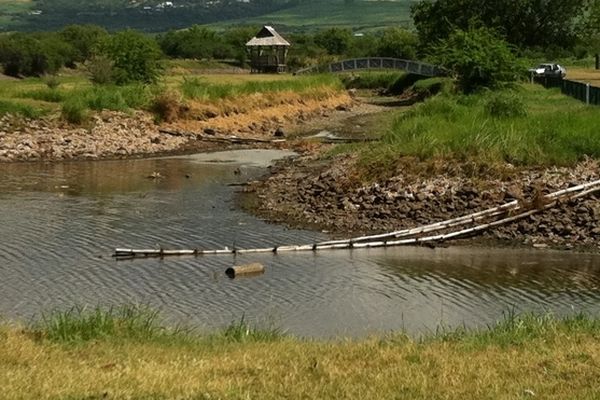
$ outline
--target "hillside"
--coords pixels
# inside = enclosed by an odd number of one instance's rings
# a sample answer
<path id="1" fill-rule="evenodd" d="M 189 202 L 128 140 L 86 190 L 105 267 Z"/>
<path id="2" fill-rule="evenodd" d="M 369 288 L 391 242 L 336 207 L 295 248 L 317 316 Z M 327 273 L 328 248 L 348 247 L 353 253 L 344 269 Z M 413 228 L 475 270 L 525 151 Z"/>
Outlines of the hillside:
<path id="1" fill-rule="evenodd" d="M 310 31 L 316 29 L 333 26 L 342 26 L 352 28 L 356 30 L 371 30 L 383 28 L 389 26 L 411 26 L 410 7 L 417 0 L 386 0 L 384 1 L 357 1 L 353 3 L 347 4 L 342 1 L 326 1 L 303 4 L 259 16 L 221 22 L 216 25 L 225 27 L 230 25 L 249 24 L 259 25 L 267 23 L 286 27 L 290 30 L 299 31 Z"/>
<path id="2" fill-rule="evenodd" d="M 357 0 L 350 2 L 339 0 L 221 0 L 214 1 L 202 0 L 13 0 L 0 0 L 0 31 L 20 30 L 24 31 L 41 30 L 53 30 L 72 23 L 101 25 L 110 30 L 132 28 L 150 32 L 159 32 L 187 27 L 194 24 L 209 24 L 220 28 L 243 24 L 259 25 L 268 23 L 286 27 L 288 30 L 305 31 L 334 25 L 363 30 L 371 30 L 393 25 L 409 25 L 410 15 L 410 6 L 415 0 L 393 0 L 375 1 Z"/>

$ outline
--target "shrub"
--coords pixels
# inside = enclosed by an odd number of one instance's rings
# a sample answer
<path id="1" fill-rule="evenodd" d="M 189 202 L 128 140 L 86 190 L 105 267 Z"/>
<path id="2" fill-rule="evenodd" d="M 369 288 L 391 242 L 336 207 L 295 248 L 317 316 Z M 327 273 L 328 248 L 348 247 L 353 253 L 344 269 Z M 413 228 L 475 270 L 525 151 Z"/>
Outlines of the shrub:
<path id="1" fill-rule="evenodd" d="M 172 91 L 162 91 L 155 96 L 152 102 L 151 109 L 156 116 L 158 120 L 166 122 L 172 122 L 178 118 L 182 107 L 180 95 Z"/>
<path id="2" fill-rule="evenodd" d="M 149 83 L 153 83 L 157 81 L 160 75 L 162 69 L 159 63 L 161 56 L 161 52 L 156 42 L 152 39 L 138 32 L 131 30 L 126 30 L 109 37 L 101 41 L 98 47 L 98 55 L 105 57 L 112 62 L 113 77 L 115 82 L 120 85 L 134 82 Z"/>
<path id="3" fill-rule="evenodd" d="M 333 27 L 319 32 L 314 36 L 314 42 L 319 46 L 327 50 L 328 53 L 334 55 L 339 55 L 346 54 L 352 43 L 352 33 L 349 29 L 341 28 L 337 28 Z"/>
<path id="4" fill-rule="evenodd" d="M 107 31 L 102 27 L 94 25 L 68 25 L 59 32 L 59 36 L 67 43 L 73 47 L 74 51 L 73 62 L 83 62 L 87 60 L 91 57 L 93 48 L 97 45 L 99 41 L 108 36 Z"/>
<path id="5" fill-rule="evenodd" d="M 395 27 L 386 29 L 379 41 L 377 48 L 376 55 L 383 57 L 390 57 L 406 59 L 416 59 L 416 50 L 419 43 L 418 38 L 415 34 L 405 29 Z"/>
<path id="6" fill-rule="evenodd" d="M 95 56 L 85 64 L 86 69 L 90 76 L 90 79 L 93 83 L 102 85 L 103 84 L 107 84 L 113 82 L 113 68 L 114 64 L 111 60 L 106 57 L 102 56 Z"/>
<path id="7" fill-rule="evenodd" d="M 8 75 L 17 77 L 22 76 L 40 76 L 46 74 L 54 74 L 64 65 L 71 60 L 73 48 L 66 43 L 61 41 L 57 36 L 52 34 L 41 36 L 36 36 L 32 34 L 17 33 L 11 35 L 3 36 L 0 40 L 0 62 L 4 69 L 4 73 Z"/>
<path id="8" fill-rule="evenodd" d="M 88 115 L 88 110 L 87 106 L 83 100 L 79 97 L 72 97 L 63 103 L 61 114 L 62 118 L 67 121 L 74 124 L 81 124 L 87 119 Z"/>
<path id="9" fill-rule="evenodd" d="M 485 102 L 484 109 L 487 115 L 496 118 L 509 118 L 526 116 L 527 114 L 525 103 L 514 93 L 502 92 L 494 95 Z"/>
<path id="10" fill-rule="evenodd" d="M 43 80 L 49 89 L 57 89 L 60 85 L 60 81 L 56 75 L 50 74 L 52 75 L 46 75 Z"/>
<path id="11" fill-rule="evenodd" d="M 507 42 L 501 38 L 493 31 L 486 28 L 472 28 L 466 31 L 456 30 L 446 39 L 441 41 L 434 47 L 431 58 L 434 63 L 443 66 L 456 76 L 459 85 L 464 92 L 472 92 L 482 87 L 496 87 L 508 82 L 513 82 L 522 77 L 526 68 L 513 53 L 511 48 Z"/>

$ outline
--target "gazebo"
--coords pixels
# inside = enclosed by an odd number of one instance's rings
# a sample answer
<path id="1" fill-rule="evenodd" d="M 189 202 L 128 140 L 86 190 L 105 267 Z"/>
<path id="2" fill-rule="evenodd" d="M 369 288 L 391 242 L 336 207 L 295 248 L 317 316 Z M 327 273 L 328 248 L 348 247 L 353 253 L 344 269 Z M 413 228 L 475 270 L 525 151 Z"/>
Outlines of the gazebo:
<path id="1" fill-rule="evenodd" d="M 251 71 L 254 73 L 278 73 L 287 71 L 286 59 L 290 43 L 277 33 L 273 27 L 269 26 L 265 26 L 246 44 L 250 57 Z"/>

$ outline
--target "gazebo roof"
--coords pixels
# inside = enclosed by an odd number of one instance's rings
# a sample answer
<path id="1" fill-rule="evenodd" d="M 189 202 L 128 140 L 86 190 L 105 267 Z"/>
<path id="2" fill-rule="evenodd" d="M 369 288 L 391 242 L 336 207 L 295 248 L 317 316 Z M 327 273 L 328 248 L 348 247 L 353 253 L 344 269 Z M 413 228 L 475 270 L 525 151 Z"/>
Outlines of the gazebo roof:
<path id="1" fill-rule="evenodd" d="M 257 46 L 290 46 L 290 43 L 277 33 L 273 27 L 269 26 L 265 26 L 245 45 L 250 47 Z"/>

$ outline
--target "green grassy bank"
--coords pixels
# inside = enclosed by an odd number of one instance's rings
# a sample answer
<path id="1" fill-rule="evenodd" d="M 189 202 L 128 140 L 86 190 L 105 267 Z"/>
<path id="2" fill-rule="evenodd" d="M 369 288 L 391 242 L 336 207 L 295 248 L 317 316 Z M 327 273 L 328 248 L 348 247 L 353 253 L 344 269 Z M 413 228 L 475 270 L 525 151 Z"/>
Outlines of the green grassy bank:
<path id="1" fill-rule="evenodd" d="M 133 307 L 119 309 L 80 311 L 54 314 L 25 329 L 4 325 L 0 330 L 0 379 L 3 399 L 276 399 L 283 398 L 356 399 L 516 399 L 527 398 L 562 399 L 598 399 L 600 389 L 596 384 L 600 379 L 600 320 L 581 315 L 565 319 L 543 316 L 509 317 L 496 325 L 480 330 L 445 331 L 429 337 L 416 340 L 400 334 L 357 340 L 304 340 L 286 336 L 275 330 L 257 330 L 242 322 L 216 333 L 201 335 L 187 330 L 162 328 L 154 312 Z"/>
<path id="2" fill-rule="evenodd" d="M 397 111 L 397 116 L 381 140 L 367 147 L 351 147 L 346 151 L 359 152 L 361 169 L 377 175 L 396 173 L 401 159 L 407 156 L 421 160 L 450 160 L 473 163 L 482 167 L 508 163 L 519 166 L 571 165 L 587 157 L 600 158 L 600 137 L 597 130 L 600 123 L 599 109 L 561 94 L 557 88 L 549 90 L 537 85 L 523 84 L 509 90 L 487 91 L 472 95 L 463 95 L 445 91 L 408 110 Z M 415 87 L 428 85 L 431 80 L 416 82 Z"/>

